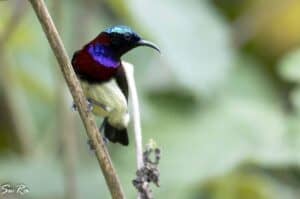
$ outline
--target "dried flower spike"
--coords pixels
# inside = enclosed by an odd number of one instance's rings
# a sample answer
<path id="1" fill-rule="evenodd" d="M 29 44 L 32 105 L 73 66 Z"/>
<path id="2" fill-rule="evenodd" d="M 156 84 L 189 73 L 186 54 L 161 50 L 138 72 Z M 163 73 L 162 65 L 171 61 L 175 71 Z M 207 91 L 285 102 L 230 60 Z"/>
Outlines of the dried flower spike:
<path id="1" fill-rule="evenodd" d="M 153 196 L 152 191 L 150 188 L 150 184 L 151 182 L 155 184 L 158 188 L 160 186 L 159 183 L 159 177 L 160 173 L 158 168 L 160 157 L 160 150 L 152 139 L 149 143 L 146 148 L 146 149 L 143 154 L 144 166 L 136 172 L 137 177 L 134 181 L 133 179 L 133 184 L 136 188 L 140 194 L 141 198 L 142 199 L 153 199 Z M 154 160 L 151 160 L 151 154 L 154 154 Z"/>

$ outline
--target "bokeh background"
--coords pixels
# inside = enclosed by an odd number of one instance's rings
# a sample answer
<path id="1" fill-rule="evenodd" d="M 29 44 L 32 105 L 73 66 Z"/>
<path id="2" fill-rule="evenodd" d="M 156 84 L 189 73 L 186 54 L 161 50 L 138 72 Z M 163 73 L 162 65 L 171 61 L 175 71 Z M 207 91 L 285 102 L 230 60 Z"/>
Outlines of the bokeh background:
<path id="1" fill-rule="evenodd" d="M 105 28 L 118 24 L 127 24 L 146 39 L 153 41 L 161 47 L 162 56 L 147 48 L 138 48 L 125 55 L 124 59 L 134 64 L 141 108 L 144 144 L 153 137 L 163 152 L 160 165 L 161 177 L 161 188 L 153 188 L 155 198 L 196 199 L 300 199 L 300 169 L 300 0 L 150 0 L 52 0 L 47 4 L 70 56 Z M 93 198 L 111 198 L 94 155 L 88 148 L 86 135 L 77 113 L 71 110 L 72 101 L 47 40 L 29 3 L 23 0 L 7 0 L 0 3 L 0 184 L 9 183 L 15 186 L 25 184 L 30 191 L 20 198 L 64 198 L 68 199 Z M 109 150 L 128 198 L 135 198 L 136 193 L 131 182 L 136 172 L 133 136 L 130 133 L 130 147 L 109 144 Z"/>

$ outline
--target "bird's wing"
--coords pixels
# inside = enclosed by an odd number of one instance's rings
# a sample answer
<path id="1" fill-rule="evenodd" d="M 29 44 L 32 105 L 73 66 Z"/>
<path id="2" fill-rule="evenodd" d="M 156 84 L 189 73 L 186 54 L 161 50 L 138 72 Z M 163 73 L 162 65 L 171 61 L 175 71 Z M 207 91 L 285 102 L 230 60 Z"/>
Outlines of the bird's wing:
<path id="1" fill-rule="evenodd" d="M 116 82 L 124 95 L 127 101 L 128 101 L 128 88 L 127 79 L 126 77 L 124 68 L 122 64 L 121 65 L 120 67 L 119 67 L 117 72 L 115 76 Z"/>

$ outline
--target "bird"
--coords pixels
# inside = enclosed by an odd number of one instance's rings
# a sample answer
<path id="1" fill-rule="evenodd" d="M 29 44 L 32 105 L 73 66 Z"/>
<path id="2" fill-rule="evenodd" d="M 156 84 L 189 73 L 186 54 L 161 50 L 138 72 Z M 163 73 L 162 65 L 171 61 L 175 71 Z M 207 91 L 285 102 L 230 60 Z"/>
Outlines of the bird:
<path id="1" fill-rule="evenodd" d="M 104 133 L 104 138 L 113 143 L 119 143 L 126 146 L 129 145 L 129 140 L 127 130 L 129 121 L 128 104 L 128 86 L 124 68 L 122 64 L 121 57 L 129 51 L 140 46 L 146 46 L 160 52 L 159 46 L 149 41 L 143 39 L 134 31 L 130 27 L 122 25 L 117 25 L 105 29 L 91 41 L 86 44 L 79 50 L 75 51 L 71 61 L 73 68 L 80 82 L 88 102 L 88 107 L 92 107 L 91 110 L 95 116 L 103 117 L 103 121 L 99 131 Z"/>

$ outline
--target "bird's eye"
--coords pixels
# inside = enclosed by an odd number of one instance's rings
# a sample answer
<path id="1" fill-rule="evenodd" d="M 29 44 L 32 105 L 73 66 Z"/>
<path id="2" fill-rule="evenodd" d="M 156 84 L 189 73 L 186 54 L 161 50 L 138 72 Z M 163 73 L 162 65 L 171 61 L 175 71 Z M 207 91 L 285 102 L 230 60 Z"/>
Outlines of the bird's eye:
<path id="1" fill-rule="evenodd" d="M 131 39 L 131 35 L 129 33 L 125 33 L 124 36 L 125 40 L 129 41 Z"/>

